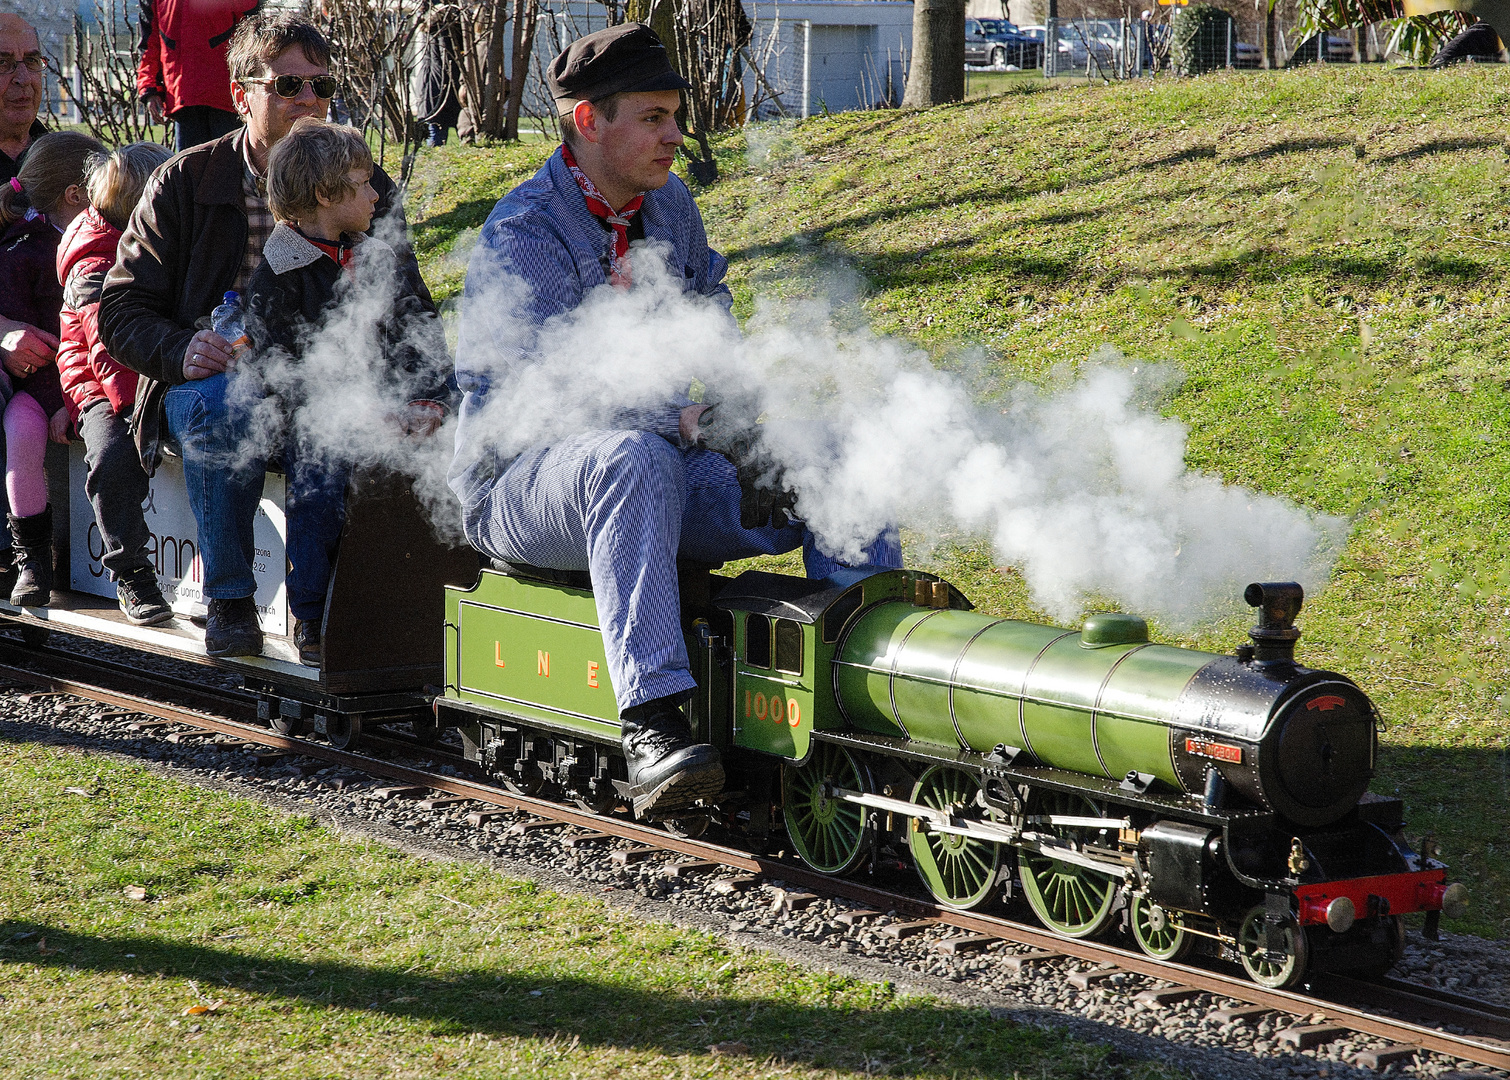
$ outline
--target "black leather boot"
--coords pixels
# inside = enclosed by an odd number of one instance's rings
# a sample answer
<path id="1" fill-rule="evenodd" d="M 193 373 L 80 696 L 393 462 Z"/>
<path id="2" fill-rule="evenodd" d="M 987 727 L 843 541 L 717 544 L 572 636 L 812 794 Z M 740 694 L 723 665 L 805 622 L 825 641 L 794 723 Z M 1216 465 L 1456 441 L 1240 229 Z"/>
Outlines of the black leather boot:
<path id="1" fill-rule="evenodd" d="M 622 744 L 628 767 L 629 794 L 636 817 L 661 816 L 690 807 L 696 800 L 717 795 L 724 786 L 724 772 L 717 749 L 710 745 L 694 743 L 685 714 L 669 697 L 626 709 L 621 716 Z"/>
<path id="2" fill-rule="evenodd" d="M 263 647 L 263 638 L 253 597 L 222 600 L 209 599 L 205 636 L 206 653 L 213 657 L 259 656 Z"/>
<path id="3" fill-rule="evenodd" d="M 17 570 L 17 577 L 9 601 L 19 607 L 48 607 L 53 583 L 52 512 L 49 504 L 41 513 L 22 518 L 8 514 L 8 522 L 12 540 L 13 559 Z"/>

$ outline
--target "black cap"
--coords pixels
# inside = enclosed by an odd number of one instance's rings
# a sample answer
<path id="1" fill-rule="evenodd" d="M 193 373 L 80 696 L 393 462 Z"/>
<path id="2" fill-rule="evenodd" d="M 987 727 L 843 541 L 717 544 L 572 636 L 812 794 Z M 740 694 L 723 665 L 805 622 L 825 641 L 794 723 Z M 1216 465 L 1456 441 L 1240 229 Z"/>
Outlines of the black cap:
<path id="1" fill-rule="evenodd" d="M 578 39 L 552 60 L 548 72 L 548 87 L 559 111 L 568 111 L 579 101 L 595 101 L 616 93 L 691 89 L 691 84 L 672 69 L 666 49 L 654 31 L 641 23 L 624 23 L 598 31 Z"/>

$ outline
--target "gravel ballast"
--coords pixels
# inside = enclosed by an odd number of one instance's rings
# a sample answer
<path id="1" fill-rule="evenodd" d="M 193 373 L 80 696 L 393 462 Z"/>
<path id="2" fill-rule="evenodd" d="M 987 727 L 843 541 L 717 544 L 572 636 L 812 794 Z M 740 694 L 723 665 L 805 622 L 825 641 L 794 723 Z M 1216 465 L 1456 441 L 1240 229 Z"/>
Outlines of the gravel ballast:
<path id="1" fill-rule="evenodd" d="M 465 820 L 477 803 L 455 803 L 425 811 L 412 799 L 378 793 L 390 782 L 293 754 L 260 764 L 253 753 L 231 746 L 230 736 L 194 737 L 170 744 L 161 731 L 133 732 L 130 725 L 143 719 L 76 698 L 31 694 L 18 687 L 0 692 L 0 736 L 13 741 L 42 741 L 139 760 L 178 780 L 248 796 L 426 857 L 482 860 L 508 874 L 721 935 L 737 945 L 771 951 L 791 960 L 976 1005 L 1020 1022 L 1071 1028 L 1079 1036 L 1112 1043 L 1124 1054 L 1167 1061 L 1202 1077 L 1502 1077 L 1508 1074 L 1424 1051 L 1378 1071 L 1353 1064 L 1359 1052 L 1384 1048 L 1384 1041 L 1356 1033 L 1312 1049 L 1298 1050 L 1280 1039 L 1285 1028 L 1321 1020 L 1267 1013 L 1253 1021 L 1221 1021 L 1211 1013 L 1239 1003 L 1205 993 L 1155 1006 L 1135 1001 L 1138 992 L 1170 985 L 1124 971 L 1080 989 L 1069 977 L 1092 966 L 1074 959 L 1013 965 L 1008 958 L 1032 949 L 1000 941 L 952 953 L 940 947 L 963 932 L 937 923 L 898 940 L 886 930 L 911 918 L 891 912 L 853 921 L 842 918 L 862 906 L 842 899 L 791 897 L 785 883 L 728 868 L 670 878 L 666 867 L 686 857 L 662 852 L 616 865 L 611 853 L 637 845 L 616 838 L 567 847 L 562 841 L 583 831 L 570 826 L 514 831 L 529 815 L 506 812 L 474 827 Z M 1502 943 L 1447 933 L 1434 943 L 1412 931 L 1395 977 L 1510 1006 L 1510 950 Z M 421 763 L 440 772 L 454 772 L 451 766 Z"/>

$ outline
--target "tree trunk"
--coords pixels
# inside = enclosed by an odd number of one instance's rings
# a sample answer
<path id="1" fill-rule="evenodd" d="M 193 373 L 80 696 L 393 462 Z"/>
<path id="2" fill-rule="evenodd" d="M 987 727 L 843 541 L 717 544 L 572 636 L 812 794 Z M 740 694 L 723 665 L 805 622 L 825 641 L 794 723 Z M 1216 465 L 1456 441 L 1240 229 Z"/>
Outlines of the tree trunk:
<path id="1" fill-rule="evenodd" d="M 539 12 L 538 0 L 514 0 L 513 46 L 506 114 L 502 138 L 507 141 L 518 139 L 518 123 L 523 94 L 529 72 Z"/>
<path id="2" fill-rule="evenodd" d="M 964 100 L 964 38 L 965 0 L 915 0 L 912 57 L 903 103 L 903 107 L 926 107 Z"/>
<path id="3" fill-rule="evenodd" d="M 1273 70 L 1278 67 L 1276 55 L 1276 17 L 1273 3 L 1265 1 L 1265 13 L 1263 35 L 1264 56 L 1263 65 L 1265 69 Z"/>

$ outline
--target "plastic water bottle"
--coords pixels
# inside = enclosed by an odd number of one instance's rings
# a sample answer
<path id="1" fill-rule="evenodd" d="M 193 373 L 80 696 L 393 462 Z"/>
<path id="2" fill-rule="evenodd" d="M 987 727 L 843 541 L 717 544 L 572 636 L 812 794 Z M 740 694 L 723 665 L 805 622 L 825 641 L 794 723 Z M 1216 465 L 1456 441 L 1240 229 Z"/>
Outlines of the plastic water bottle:
<path id="1" fill-rule="evenodd" d="M 211 329 L 230 344 L 233 353 L 238 353 L 250 346 L 250 339 L 245 329 L 244 316 L 239 295 L 236 291 L 226 291 L 222 303 L 213 310 L 211 317 Z"/>

